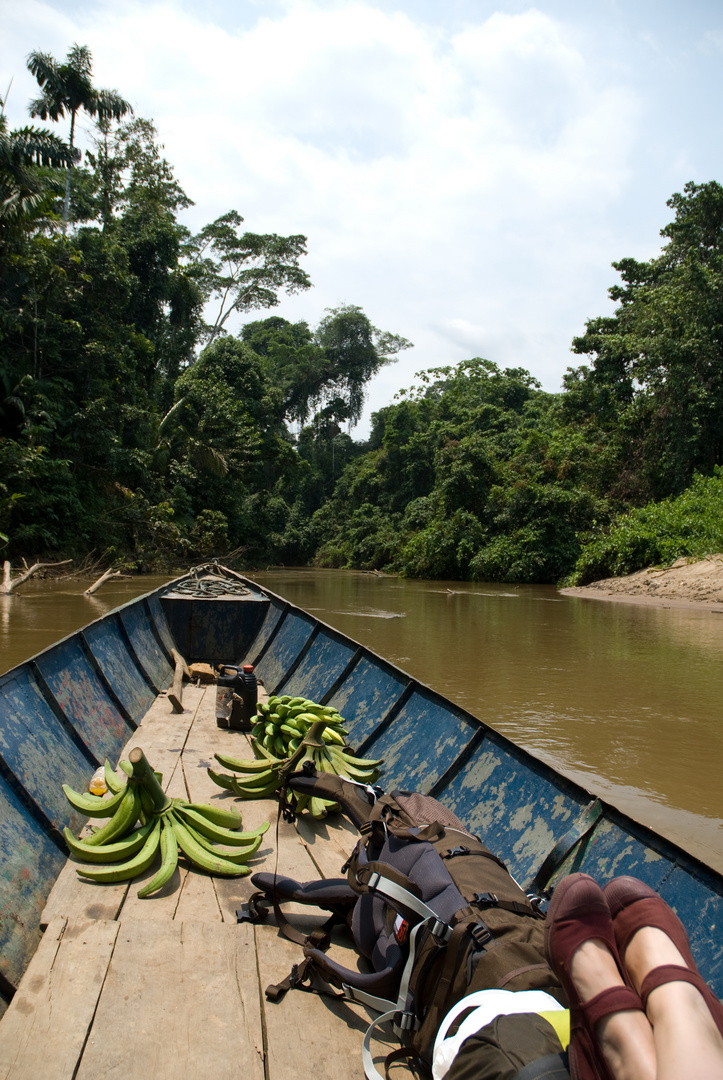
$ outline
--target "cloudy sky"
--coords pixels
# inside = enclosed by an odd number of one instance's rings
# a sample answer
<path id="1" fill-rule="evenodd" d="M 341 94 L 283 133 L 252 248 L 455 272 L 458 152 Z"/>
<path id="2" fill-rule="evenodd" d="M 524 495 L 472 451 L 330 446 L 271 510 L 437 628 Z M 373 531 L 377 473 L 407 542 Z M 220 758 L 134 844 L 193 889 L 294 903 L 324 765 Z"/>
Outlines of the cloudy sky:
<path id="1" fill-rule="evenodd" d="M 606 290 L 617 278 L 609 263 L 626 255 L 649 259 L 660 250 L 659 230 L 671 217 L 665 201 L 688 181 L 723 180 L 723 4 L 714 0 L 547 0 L 358 0 L 0 0 L 0 95 L 12 81 L 6 110 L 12 127 L 28 123 L 26 107 L 38 87 L 25 68 L 25 56 L 36 48 L 62 60 L 74 41 L 92 48 L 96 86 L 116 89 L 133 104 L 136 114 L 154 119 L 176 175 L 195 204 L 184 220 L 194 230 L 234 207 L 252 231 L 306 234 L 313 290 L 283 303 L 275 313 L 316 324 L 328 307 L 358 303 L 378 327 L 402 334 L 416 345 L 378 375 L 370 389 L 367 413 L 388 403 L 399 388 L 411 385 L 415 371 L 476 356 L 530 370 L 547 390 L 558 391 L 566 366 L 577 363 L 569 344 L 587 320 L 611 309 Z"/>

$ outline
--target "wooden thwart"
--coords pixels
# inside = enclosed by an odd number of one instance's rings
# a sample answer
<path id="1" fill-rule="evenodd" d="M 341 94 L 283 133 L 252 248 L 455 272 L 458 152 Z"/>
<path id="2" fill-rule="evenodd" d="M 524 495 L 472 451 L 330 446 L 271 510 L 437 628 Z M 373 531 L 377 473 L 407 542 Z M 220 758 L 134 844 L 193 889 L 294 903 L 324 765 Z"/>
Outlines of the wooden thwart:
<path id="1" fill-rule="evenodd" d="M 173 647 L 172 651 L 175 667 L 172 689 L 168 694 L 168 700 L 170 701 L 175 713 L 181 713 L 185 710 L 182 703 L 183 687 L 183 677 L 190 679 L 190 671 L 185 660 L 177 650 Z"/>

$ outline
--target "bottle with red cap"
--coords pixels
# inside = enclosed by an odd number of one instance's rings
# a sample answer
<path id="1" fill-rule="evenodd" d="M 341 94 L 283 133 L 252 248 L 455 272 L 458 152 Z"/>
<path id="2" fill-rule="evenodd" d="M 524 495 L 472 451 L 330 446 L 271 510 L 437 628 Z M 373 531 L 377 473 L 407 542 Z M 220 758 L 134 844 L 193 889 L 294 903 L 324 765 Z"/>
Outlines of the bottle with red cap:
<path id="1" fill-rule="evenodd" d="M 239 705 L 240 721 L 241 730 L 251 731 L 252 721 L 256 714 L 258 693 L 257 679 L 252 664 L 244 664 L 241 669 L 242 689 L 239 695 L 242 701 L 233 703 Z M 233 722 L 231 726 L 236 726 Z"/>
<path id="2" fill-rule="evenodd" d="M 257 710 L 257 681 L 252 664 L 245 664 L 240 667 L 235 665 L 223 664 L 220 670 L 218 678 L 216 708 L 216 722 L 219 727 L 245 731 L 251 730 L 253 718 Z"/>

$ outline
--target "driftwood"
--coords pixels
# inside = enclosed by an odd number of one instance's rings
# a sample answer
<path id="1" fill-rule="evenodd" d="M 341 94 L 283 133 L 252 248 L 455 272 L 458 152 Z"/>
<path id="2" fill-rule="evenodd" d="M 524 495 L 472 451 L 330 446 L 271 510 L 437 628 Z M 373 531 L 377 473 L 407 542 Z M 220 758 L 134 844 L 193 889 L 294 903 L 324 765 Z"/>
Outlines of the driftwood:
<path id="1" fill-rule="evenodd" d="M 173 647 L 172 652 L 175 664 L 175 671 L 172 689 L 168 694 L 168 698 L 172 705 L 174 713 L 182 713 L 184 709 L 182 702 L 183 680 L 184 676 L 190 679 L 190 671 L 185 660 L 177 650 Z"/>
<path id="2" fill-rule="evenodd" d="M 37 563 L 13 579 L 11 579 L 11 565 L 9 561 L 5 561 L 3 567 L 3 579 L 0 585 L 0 595 L 7 595 L 33 575 L 38 570 L 42 568 L 64 565 L 68 563 L 72 562 L 72 558 L 58 562 L 50 563 Z"/>
<path id="3" fill-rule="evenodd" d="M 107 570 L 104 574 L 82 594 L 88 596 L 93 595 L 101 586 L 105 581 L 111 578 L 122 576 L 122 572 L 119 570 L 115 571 Z"/>

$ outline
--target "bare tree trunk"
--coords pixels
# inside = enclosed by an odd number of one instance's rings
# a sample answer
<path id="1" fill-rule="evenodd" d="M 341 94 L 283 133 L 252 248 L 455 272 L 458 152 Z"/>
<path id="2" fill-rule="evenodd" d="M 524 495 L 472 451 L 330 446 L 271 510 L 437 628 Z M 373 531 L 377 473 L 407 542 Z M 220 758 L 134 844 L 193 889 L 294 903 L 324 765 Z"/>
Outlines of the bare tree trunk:
<path id="1" fill-rule="evenodd" d="M 83 595 L 90 596 L 94 594 L 108 578 L 123 576 L 122 575 L 120 570 L 114 571 L 109 569 L 93 584 L 83 593 Z"/>
<path id="2" fill-rule="evenodd" d="M 4 561 L 3 572 L 3 580 L 0 586 L 0 595 L 7 595 L 33 575 L 36 571 L 42 568 L 47 567 L 63 565 L 72 562 L 72 558 L 53 563 L 36 563 L 23 573 L 16 578 L 11 580 L 11 565 L 9 561 Z"/>

